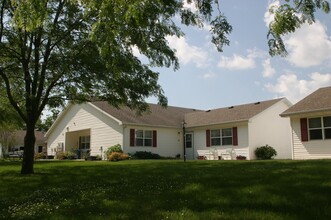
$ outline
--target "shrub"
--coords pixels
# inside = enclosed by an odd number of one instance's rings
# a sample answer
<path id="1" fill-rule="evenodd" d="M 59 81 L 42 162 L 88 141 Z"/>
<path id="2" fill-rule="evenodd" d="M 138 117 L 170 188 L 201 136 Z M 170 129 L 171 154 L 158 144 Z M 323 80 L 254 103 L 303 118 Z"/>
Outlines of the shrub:
<path id="1" fill-rule="evenodd" d="M 47 157 L 46 152 L 41 152 L 39 153 L 35 153 L 34 158 L 36 159 L 34 160 L 42 159 L 46 159 L 46 155 Z"/>
<path id="2" fill-rule="evenodd" d="M 246 160 L 246 156 L 239 155 L 235 157 L 237 158 L 235 159 L 240 160 Z"/>
<path id="3" fill-rule="evenodd" d="M 67 153 L 65 152 L 57 152 L 56 154 L 56 158 L 60 160 L 68 159 L 67 158 Z"/>
<path id="4" fill-rule="evenodd" d="M 259 147 L 255 150 L 255 154 L 258 159 L 266 160 L 269 159 L 273 159 L 271 158 L 277 155 L 277 154 L 276 150 L 272 147 L 268 145 L 263 146 Z"/>
<path id="5" fill-rule="evenodd" d="M 122 149 L 120 144 L 115 144 L 117 145 L 114 145 L 108 148 L 105 152 L 105 153 L 107 156 L 114 152 L 123 153 Z"/>
<path id="6" fill-rule="evenodd" d="M 131 156 L 135 159 L 161 159 L 161 156 L 157 154 L 145 151 L 138 151 L 136 152 Z"/>
<path id="7" fill-rule="evenodd" d="M 61 160 L 68 159 L 77 159 L 77 154 L 74 153 L 69 151 L 64 151 L 66 152 L 56 152 L 58 153 L 56 155 L 57 159 Z"/>
<path id="8" fill-rule="evenodd" d="M 130 155 L 119 152 L 112 152 L 112 153 L 107 156 L 109 157 L 107 157 L 109 161 L 116 161 L 125 160 L 129 159 L 129 156 Z"/>

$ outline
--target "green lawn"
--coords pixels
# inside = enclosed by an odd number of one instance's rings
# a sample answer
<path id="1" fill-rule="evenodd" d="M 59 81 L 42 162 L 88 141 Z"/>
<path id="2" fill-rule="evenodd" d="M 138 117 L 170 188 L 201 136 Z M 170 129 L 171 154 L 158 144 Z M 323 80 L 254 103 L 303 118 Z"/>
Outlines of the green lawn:
<path id="1" fill-rule="evenodd" d="M 36 162 L 34 175 L 25 176 L 19 175 L 20 167 L 20 162 L 0 162 L 0 218 L 7 219 L 93 219 L 221 219 L 331 219 L 331 160 L 301 161 L 194 161 L 185 162 L 174 160 L 164 160 L 142 161 L 133 160 L 118 162 L 76 162 L 72 161 Z"/>

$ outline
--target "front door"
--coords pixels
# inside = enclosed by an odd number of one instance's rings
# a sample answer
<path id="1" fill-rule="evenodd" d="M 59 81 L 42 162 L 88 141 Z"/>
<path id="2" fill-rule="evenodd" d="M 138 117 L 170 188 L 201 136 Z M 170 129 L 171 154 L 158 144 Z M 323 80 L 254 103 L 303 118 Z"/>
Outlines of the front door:
<path id="1" fill-rule="evenodd" d="M 186 133 L 185 136 L 185 143 L 186 159 L 194 159 L 194 150 L 193 133 Z"/>

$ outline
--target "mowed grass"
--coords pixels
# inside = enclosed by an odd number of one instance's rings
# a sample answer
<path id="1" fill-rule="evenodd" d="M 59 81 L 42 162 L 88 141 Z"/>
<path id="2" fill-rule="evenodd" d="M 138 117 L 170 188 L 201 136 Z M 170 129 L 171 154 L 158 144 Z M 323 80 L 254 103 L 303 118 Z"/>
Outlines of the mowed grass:
<path id="1" fill-rule="evenodd" d="M 185 162 L 174 160 L 131 160 L 119 162 L 98 162 L 88 161 L 78 162 L 70 161 L 36 162 L 35 167 L 35 174 L 25 176 L 19 175 L 20 167 L 20 162 L 0 162 L 0 218 L 7 219 L 176 219 L 303 219 L 331 219 L 331 160 L 295 161 L 192 161 Z"/>

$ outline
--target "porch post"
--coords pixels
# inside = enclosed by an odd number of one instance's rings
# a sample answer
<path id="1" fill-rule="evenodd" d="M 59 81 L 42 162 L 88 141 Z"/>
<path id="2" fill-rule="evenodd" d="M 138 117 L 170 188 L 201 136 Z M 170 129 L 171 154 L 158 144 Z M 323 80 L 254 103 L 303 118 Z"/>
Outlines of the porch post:
<path id="1" fill-rule="evenodd" d="M 186 123 L 184 119 L 182 122 L 183 136 L 183 150 L 184 154 L 183 157 L 185 163 L 186 161 L 186 151 L 185 136 L 185 132 L 186 134 L 185 127 Z"/>

